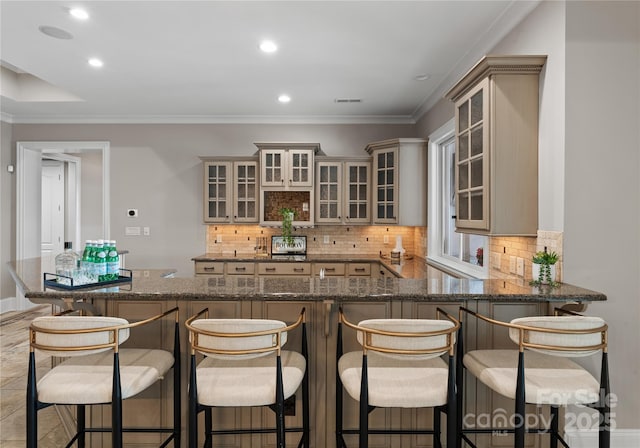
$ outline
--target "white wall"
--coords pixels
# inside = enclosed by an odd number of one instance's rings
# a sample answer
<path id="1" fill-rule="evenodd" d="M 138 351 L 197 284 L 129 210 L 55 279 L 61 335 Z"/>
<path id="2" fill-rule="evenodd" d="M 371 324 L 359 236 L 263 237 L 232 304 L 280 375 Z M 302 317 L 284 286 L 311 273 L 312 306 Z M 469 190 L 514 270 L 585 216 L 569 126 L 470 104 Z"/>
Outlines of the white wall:
<path id="1" fill-rule="evenodd" d="M 565 176 L 564 277 L 567 282 L 604 292 L 608 298 L 607 302 L 590 306 L 589 313 L 603 316 L 610 325 L 609 343 L 612 389 L 621 402 L 614 410 L 618 427 L 640 429 L 640 325 L 640 127 L 640 2 L 607 2 L 567 2 L 566 19 L 566 61 Z"/>

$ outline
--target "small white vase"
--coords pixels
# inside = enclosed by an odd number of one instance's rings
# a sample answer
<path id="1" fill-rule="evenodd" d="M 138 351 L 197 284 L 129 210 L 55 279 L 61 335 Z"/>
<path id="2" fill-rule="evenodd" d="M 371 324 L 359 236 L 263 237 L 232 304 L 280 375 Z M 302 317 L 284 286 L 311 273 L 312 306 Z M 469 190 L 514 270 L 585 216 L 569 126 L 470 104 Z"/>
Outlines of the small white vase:
<path id="1" fill-rule="evenodd" d="M 534 263 L 532 265 L 532 280 L 535 281 L 539 281 L 539 279 L 542 284 L 548 284 L 548 282 L 544 279 L 540 279 L 540 264 Z M 550 265 L 550 271 L 552 283 L 556 281 L 556 265 L 554 265 L 556 264 Z"/>

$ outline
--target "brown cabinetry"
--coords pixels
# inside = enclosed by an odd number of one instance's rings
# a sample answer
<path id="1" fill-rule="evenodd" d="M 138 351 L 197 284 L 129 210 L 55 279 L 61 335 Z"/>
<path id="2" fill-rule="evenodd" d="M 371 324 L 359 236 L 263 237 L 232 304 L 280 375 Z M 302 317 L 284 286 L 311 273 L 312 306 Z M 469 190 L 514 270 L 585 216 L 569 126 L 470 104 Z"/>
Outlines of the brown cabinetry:
<path id="1" fill-rule="evenodd" d="M 455 177 L 456 215 L 456 229 L 461 232 L 495 235 L 512 235 L 535 236 L 537 232 L 537 198 L 538 180 L 537 159 L 538 143 L 539 73 L 546 60 L 546 56 L 486 56 L 445 95 L 455 103 L 456 138 Z"/>

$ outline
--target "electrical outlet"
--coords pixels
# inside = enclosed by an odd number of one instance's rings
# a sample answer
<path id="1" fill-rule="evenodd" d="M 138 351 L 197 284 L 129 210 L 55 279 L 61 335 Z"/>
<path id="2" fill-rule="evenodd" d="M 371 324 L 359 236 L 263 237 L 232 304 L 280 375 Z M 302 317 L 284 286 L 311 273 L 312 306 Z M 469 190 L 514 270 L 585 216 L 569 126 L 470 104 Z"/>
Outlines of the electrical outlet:
<path id="1" fill-rule="evenodd" d="M 385 234 L 383 237 L 383 242 L 384 244 L 388 244 L 389 242 L 389 236 Z"/>
<path id="2" fill-rule="evenodd" d="M 325 244 L 329 244 L 330 242 L 330 236 L 328 235 L 324 235 L 323 238 L 323 243 Z"/>
<path id="3" fill-rule="evenodd" d="M 515 256 L 510 256 L 509 259 L 509 272 L 515 274 L 517 269 L 517 261 Z"/>
<path id="4" fill-rule="evenodd" d="M 496 252 L 492 252 L 491 255 L 491 267 L 494 269 L 500 270 L 501 266 L 501 258 L 500 254 Z"/>
<path id="5" fill-rule="evenodd" d="M 517 266 L 516 267 L 517 275 L 520 276 L 524 277 L 524 259 L 521 257 L 517 257 L 517 263 L 516 261 Z"/>
<path id="6" fill-rule="evenodd" d="M 216 241 L 217 243 L 221 243 L 222 241 L 222 236 L 219 234 L 217 234 L 216 237 Z"/>

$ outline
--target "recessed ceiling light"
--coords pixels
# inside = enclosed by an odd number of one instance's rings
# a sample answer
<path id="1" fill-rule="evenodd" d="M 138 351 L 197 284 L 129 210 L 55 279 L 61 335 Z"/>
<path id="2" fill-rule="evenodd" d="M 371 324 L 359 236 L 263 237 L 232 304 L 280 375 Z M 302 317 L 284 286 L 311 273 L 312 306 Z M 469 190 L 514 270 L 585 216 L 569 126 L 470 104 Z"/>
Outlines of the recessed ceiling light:
<path id="1" fill-rule="evenodd" d="M 67 40 L 69 39 L 73 39 L 73 35 L 65 30 L 56 27 L 50 26 L 38 26 L 39 31 L 48 36 L 59 39 L 63 39 Z"/>
<path id="2" fill-rule="evenodd" d="M 90 65 L 93 67 L 99 68 L 103 66 L 103 61 L 97 58 L 90 58 L 88 61 L 89 65 Z"/>
<path id="3" fill-rule="evenodd" d="M 272 53 L 276 51 L 278 47 L 277 46 L 274 41 L 266 40 L 261 42 L 259 46 L 260 50 L 261 50 L 266 53 Z"/>
<path id="4" fill-rule="evenodd" d="M 288 103 L 292 100 L 291 99 L 288 95 L 284 94 L 283 94 L 278 97 L 278 101 L 282 103 Z"/>
<path id="5" fill-rule="evenodd" d="M 73 8 L 69 10 L 69 14 L 75 18 L 81 20 L 85 20 L 89 18 L 89 14 L 84 9 L 78 8 Z"/>
<path id="6" fill-rule="evenodd" d="M 425 81 L 431 78 L 431 75 L 429 74 L 419 74 L 414 77 L 414 79 L 417 81 Z"/>

